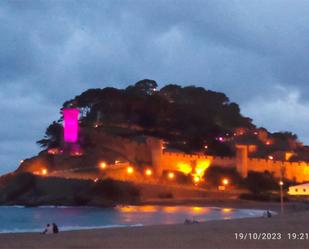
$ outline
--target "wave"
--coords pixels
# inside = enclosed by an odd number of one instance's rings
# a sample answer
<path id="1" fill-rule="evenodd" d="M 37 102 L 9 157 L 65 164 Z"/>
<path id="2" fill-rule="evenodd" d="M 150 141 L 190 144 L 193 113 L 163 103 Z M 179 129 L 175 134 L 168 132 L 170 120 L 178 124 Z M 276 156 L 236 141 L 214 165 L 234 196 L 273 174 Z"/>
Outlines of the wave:
<path id="1" fill-rule="evenodd" d="M 66 226 L 60 227 L 60 232 L 65 231 L 87 230 L 99 229 L 114 228 L 133 227 L 141 227 L 144 225 L 139 223 L 137 224 L 124 225 L 122 224 L 111 225 L 93 226 Z M 34 228 L 32 229 L 8 229 L 0 230 L 0 234 L 7 233 L 43 233 L 41 232 L 45 229 L 43 228 Z"/>
<path id="2" fill-rule="evenodd" d="M 1 205 L 0 207 L 3 208 L 13 208 L 11 207 L 16 208 L 25 208 L 25 206 L 21 205 Z"/>
<path id="3" fill-rule="evenodd" d="M 93 206 L 72 206 L 56 205 L 49 205 L 33 206 L 16 205 L 0 205 L 0 208 L 28 208 L 26 209 L 31 208 L 79 208 L 77 209 L 84 208 L 101 208 L 103 207 Z"/>

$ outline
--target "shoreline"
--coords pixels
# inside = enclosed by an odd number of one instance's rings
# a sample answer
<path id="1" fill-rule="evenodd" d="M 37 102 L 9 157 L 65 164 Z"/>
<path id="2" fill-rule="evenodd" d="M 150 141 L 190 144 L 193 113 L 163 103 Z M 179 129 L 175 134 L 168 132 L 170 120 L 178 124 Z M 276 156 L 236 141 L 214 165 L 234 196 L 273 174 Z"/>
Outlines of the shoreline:
<path id="1" fill-rule="evenodd" d="M 273 216 L 280 216 L 280 203 L 274 202 L 261 202 L 242 200 L 229 199 L 227 200 L 219 199 L 213 200 L 198 198 L 200 199 L 184 199 L 162 200 L 149 200 L 137 204 L 121 205 L 121 207 L 130 206 L 182 206 L 184 207 L 189 206 L 213 208 L 217 208 L 222 209 L 226 208 L 231 209 L 236 209 L 249 211 L 250 210 L 259 212 L 268 210 L 272 212 Z M 174 225 L 182 225 L 183 221 L 178 223 L 166 224 L 144 224 L 140 223 L 132 224 L 111 224 L 95 226 L 67 226 L 59 229 L 62 232 L 82 231 L 121 228 L 144 227 Z M 309 203 L 285 203 L 285 214 L 292 214 L 296 212 L 301 212 L 309 210 Z M 30 207 L 18 205 L 18 206 L 13 205 L 12 207 L 20 208 L 64 208 L 62 209 L 71 208 L 101 208 L 105 209 L 107 207 L 87 206 L 64 206 L 46 205 L 35 207 Z M 30 234 L 39 233 L 43 229 L 37 228 L 31 229 L 19 229 L 8 231 L 0 231 L 0 235 L 7 234 Z M 199 223 L 206 223 L 216 221 L 220 222 L 221 221 L 232 220 L 249 219 L 260 218 L 263 216 L 255 215 L 257 216 L 236 217 L 225 219 L 212 219 L 199 221 Z M 7 208 L 11 207 L 8 204 Z"/>
<path id="2" fill-rule="evenodd" d="M 120 203 L 116 205 L 111 206 L 89 205 L 60 205 L 48 204 L 31 206 L 18 204 L 10 204 L 0 205 L 0 207 L 5 207 L 28 208 L 43 208 L 47 207 L 54 208 L 75 208 L 113 208 L 119 206 L 143 206 L 147 205 L 162 206 L 195 206 L 215 207 L 236 208 L 240 208 L 258 209 L 262 208 L 264 209 L 268 207 L 274 209 L 280 210 L 280 202 L 273 202 L 271 201 L 267 202 L 241 199 L 233 198 L 215 198 L 217 199 L 209 198 L 176 198 L 172 199 L 151 199 L 143 200 L 138 202 Z M 298 202 L 292 201 L 290 202 L 285 202 L 284 205 L 287 211 L 295 211 L 295 209 L 303 209 L 307 207 L 309 210 L 309 202 Z"/>
<path id="3" fill-rule="evenodd" d="M 40 248 L 49 249 L 72 248 L 107 248 L 114 249 L 131 248 L 140 249 L 171 248 L 181 248 L 185 249 L 194 248 L 263 248 L 307 248 L 309 240 L 297 240 L 289 239 L 289 233 L 308 233 L 309 211 L 301 211 L 283 215 L 276 215 L 269 219 L 260 217 L 228 220 L 215 220 L 189 225 L 182 224 L 162 225 L 100 229 L 71 231 L 65 231 L 55 235 L 44 235 L 36 233 L 20 233 L 0 234 L 0 248 Z M 263 233 L 280 235 L 281 237 L 266 240 L 250 239 L 239 240 L 235 238 L 235 234 L 239 234 L 252 233 L 260 234 Z"/>

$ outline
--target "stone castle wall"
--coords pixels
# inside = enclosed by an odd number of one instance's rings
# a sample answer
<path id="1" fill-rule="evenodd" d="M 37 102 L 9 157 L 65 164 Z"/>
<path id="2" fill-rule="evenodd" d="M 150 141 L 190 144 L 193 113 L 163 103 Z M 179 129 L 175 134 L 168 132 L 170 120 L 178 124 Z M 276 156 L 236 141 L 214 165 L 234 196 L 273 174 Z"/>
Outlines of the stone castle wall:
<path id="1" fill-rule="evenodd" d="M 225 157 L 217 157 L 201 155 L 189 154 L 181 153 L 167 152 L 163 152 L 162 157 L 161 165 L 162 169 L 167 170 L 175 170 L 178 168 L 179 164 L 185 164 L 193 166 L 199 163 L 200 162 L 206 162 L 210 165 L 216 165 L 222 167 L 235 167 L 236 162 L 235 158 Z"/>
<path id="2" fill-rule="evenodd" d="M 302 182 L 309 181 L 309 162 L 294 162 L 278 161 L 262 159 L 252 158 L 247 158 L 247 171 L 254 171 L 261 172 L 268 171 L 274 173 L 275 177 L 280 177 L 282 172 L 284 177 L 291 180 L 295 180 L 298 182 Z M 162 168 L 165 170 L 177 170 L 179 164 L 185 163 L 191 165 L 197 164 L 198 162 L 205 161 L 209 162 L 209 166 L 216 166 L 228 168 L 236 168 L 239 173 L 244 172 L 236 166 L 239 159 L 235 158 L 225 157 L 219 157 L 199 155 L 191 155 L 183 153 L 176 153 L 166 152 L 162 154 Z"/>
<path id="3" fill-rule="evenodd" d="M 96 133 L 95 137 L 98 139 L 97 144 L 102 144 L 106 147 L 121 154 L 131 162 L 133 163 L 140 162 L 147 164 L 152 165 L 156 174 L 161 175 L 164 170 L 179 170 L 179 167 L 191 166 L 193 168 L 199 164 L 206 164 L 209 166 L 218 166 L 228 168 L 236 168 L 239 173 L 246 178 L 248 171 L 253 171 L 262 172 L 266 171 L 273 172 L 276 177 L 280 177 L 282 172 L 284 177 L 299 182 L 309 181 L 309 163 L 305 162 L 296 162 L 278 161 L 253 158 L 248 158 L 248 151 L 249 147 L 244 145 L 237 145 L 236 149 L 237 153 L 237 157 L 219 157 L 194 154 L 190 154 L 171 152 L 165 152 L 162 148 L 163 142 L 159 139 L 151 137 L 145 137 L 140 140 L 135 140 L 109 135 L 105 133 L 100 134 Z"/>
<path id="4" fill-rule="evenodd" d="M 110 135 L 104 132 L 97 132 L 93 131 L 92 134 L 88 130 L 88 132 L 91 137 L 94 144 L 96 144 L 96 149 L 105 148 L 110 149 L 110 150 L 118 153 L 128 160 L 129 162 L 133 163 L 137 163 L 152 164 L 152 153 L 155 148 L 149 144 L 149 141 L 152 141 L 152 139 L 147 137 L 143 138 L 135 139 L 131 139 L 118 136 Z"/>
<path id="5" fill-rule="evenodd" d="M 270 172 L 273 172 L 276 177 L 280 177 L 282 171 L 282 175 L 286 178 L 291 180 L 295 180 L 298 182 L 302 182 L 309 181 L 309 163 L 307 162 L 296 162 L 278 161 L 262 159 L 251 158 L 249 159 L 248 160 L 248 169 L 254 171 L 262 172 L 266 170 Z"/>

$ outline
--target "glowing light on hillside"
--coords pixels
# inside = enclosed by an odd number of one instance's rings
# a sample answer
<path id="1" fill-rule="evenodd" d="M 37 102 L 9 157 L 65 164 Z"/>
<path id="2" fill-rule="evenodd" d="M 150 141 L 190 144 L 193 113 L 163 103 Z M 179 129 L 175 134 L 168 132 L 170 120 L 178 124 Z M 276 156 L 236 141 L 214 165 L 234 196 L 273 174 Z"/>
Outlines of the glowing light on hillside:
<path id="1" fill-rule="evenodd" d="M 22 164 L 24 161 L 25 160 L 20 160 L 20 164 Z"/>
<path id="2" fill-rule="evenodd" d="M 219 137 L 218 139 L 220 142 L 224 142 L 224 138 L 223 137 Z"/>
<path id="3" fill-rule="evenodd" d="M 98 183 L 98 178 L 95 178 L 93 181 L 96 183 L 97 181 Z"/>
<path id="4" fill-rule="evenodd" d="M 42 175 L 47 175 L 48 172 L 47 169 L 42 169 L 41 172 Z"/>
<path id="5" fill-rule="evenodd" d="M 192 169 L 192 166 L 189 164 L 184 162 L 181 162 L 177 163 L 177 170 L 185 174 L 187 174 L 191 173 Z"/>
<path id="6" fill-rule="evenodd" d="M 172 180 L 173 179 L 175 178 L 175 174 L 172 172 L 171 171 L 168 175 L 168 178 Z"/>
<path id="7" fill-rule="evenodd" d="M 57 148 L 52 148 L 48 150 L 48 154 L 56 155 L 60 153 L 60 150 Z"/>
<path id="8" fill-rule="evenodd" d="M 106 162 L 100 162 L 99 166 L 100 166 L 101 169 L 105 169 L 107 166 Z"/>
<path id="9" fill-rule="evenodd" d="M 208 146 L 206 145 L 203 147 L 206 149 L 208 149 Z"/>
<path id="10" fill-rule="evenodd" d="M 129 174 L 133 174 L 134 172 L 134 168 L 132 167 L 128 167 L 127 170 L 128 175 Z"/>
<path id="11" fill-rule="evenodd" d="M 226 186 L 229 184 L 229 180 L 226 178 L 225 177 L 222 181 L 222 183 L 225 187 Z"/>
<path id="12" fill-rule="evenodd" d="M 151 176 L 152 174 L 152 170 L 150 169 L 146 169 L 145 174 L 147 176 Z"/>
<path id="13" fill-rule="evenodd" d="M 270 160 L 273 160 L 274 159 L 273 156 L 268 156 L 269 161 Z"/>
<path id="14" fill-rule="evenodd" d="M 64 125 L 64 141 L 73 143 L 77 142 L 78 138 L 78 120 L 79 110 L 76 108 L 69 108 L 63 110 L 64 122 L 63 127 Z"/>
<path id="15" fill-rule="evenodd" d="M 279 181 L 279 185 L 282 186 L 284 185 L 283 181 Z"/>

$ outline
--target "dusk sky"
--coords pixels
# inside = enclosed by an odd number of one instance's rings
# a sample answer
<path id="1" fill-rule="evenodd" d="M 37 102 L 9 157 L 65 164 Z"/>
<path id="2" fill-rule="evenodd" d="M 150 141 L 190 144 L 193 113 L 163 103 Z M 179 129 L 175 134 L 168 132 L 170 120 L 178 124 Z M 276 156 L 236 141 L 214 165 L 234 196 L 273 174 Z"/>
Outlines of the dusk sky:
<path id="1" fill-rule="evenodd" d="M 124 1 L 107 0 L 97 1 L 36 1 L 0 1 L 0 99 L 2 121 L 0 125 L 0 174 L 16 169 L 20 160 L 36 154 L 40 149 L 35 142 L 43 137 L 46 127 L 54 120 L 59 119 L 59 109 L 65 100 L 70 99 L 89 88 L 102 88 L 108 86 L 123 87 L 145 78 L 156 80 L 160 86 L 170 83 L 201 86 L 212 90 L 224 92 L 231 100 L 239 104 L 243 115 L 251 117 L 256 125 L 265 127 L 271 131 L 291 131 L 297 134 L 302 142 L 309 143 L 309 103 L 306 97 L 309 93 L 309 1 L 293 0 L 248 0 L 160 1 L 156 0 Z"/>

